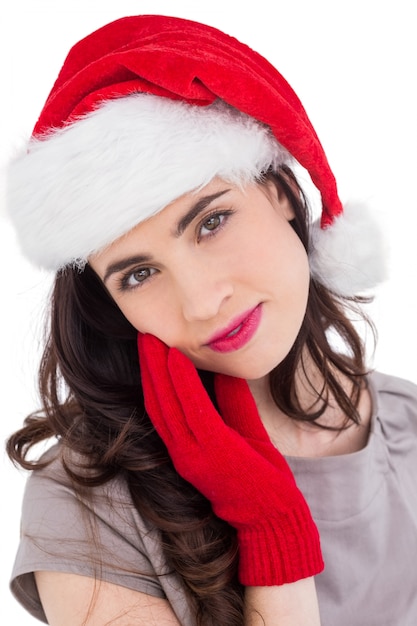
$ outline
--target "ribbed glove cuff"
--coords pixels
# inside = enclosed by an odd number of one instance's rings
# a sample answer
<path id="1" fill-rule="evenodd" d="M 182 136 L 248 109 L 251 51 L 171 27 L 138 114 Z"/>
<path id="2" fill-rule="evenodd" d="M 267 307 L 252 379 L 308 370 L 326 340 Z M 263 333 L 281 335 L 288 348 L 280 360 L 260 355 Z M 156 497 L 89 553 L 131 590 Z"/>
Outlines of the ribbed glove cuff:
<path id="1" fill-rule="evenodd" d="M 287 510 L 280 526 L 279 519 L 272 523 L 264 519 L 257 528 L 251 529 L 246 528 L 238 531 L 238 539 L 240 548 L 239 577 L 240 582 L 246 586 L 269 586 L 289 583 L 318 574 L 323 570 L 324 564 L 320 547 L 319 533 L 307 507 L 305 511 L 297 511 L 290 514 Z"/>

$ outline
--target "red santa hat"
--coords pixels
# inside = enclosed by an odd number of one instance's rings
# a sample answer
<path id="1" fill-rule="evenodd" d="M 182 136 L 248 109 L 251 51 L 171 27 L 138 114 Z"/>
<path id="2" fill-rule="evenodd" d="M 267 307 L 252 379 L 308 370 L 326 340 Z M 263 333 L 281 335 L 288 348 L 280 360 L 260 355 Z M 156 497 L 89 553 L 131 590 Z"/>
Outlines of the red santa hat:
<path id="1" fill-rule="evenodd" d="M 363 207 L 344 209 L 338 195 L 336 182 L 318 137 L 298 97 L 283 77 L 267 60 L 239 41 L 211 27 L 179 18 L 146 15 L 123 18 L 106 25 L 77 43 L 70 51 L 40 115 L 26 150 L 11 163 L 8 172 L 7 205 L 25 255 L 39 266 L 57 270 L 69 265 L 83 265 L 91 254 L 103 248 L 186 192 L 203 186 L 216 176 L 238 183 L 256 180 L 267 170 L 295 160 L 306 169 L 321 195 L 323 214 L 312 230 L 310 263 L 313 276 L 338 294 L 352 296 L 375 285 L 383 279 L 384 253 L 377 226 Z"/>

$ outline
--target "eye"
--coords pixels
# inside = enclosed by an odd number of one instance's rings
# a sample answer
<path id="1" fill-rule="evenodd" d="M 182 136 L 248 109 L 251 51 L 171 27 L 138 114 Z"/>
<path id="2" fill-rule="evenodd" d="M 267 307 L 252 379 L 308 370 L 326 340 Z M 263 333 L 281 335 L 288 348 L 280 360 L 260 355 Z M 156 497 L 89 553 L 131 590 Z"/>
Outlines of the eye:
<path id="1" fill-rule="evenodd" d="M 209 231 L 212 231 L 219 227 L 222 221 L 220 215 L 212 215 L 214 216 L 210 216 L 204 223 L 203 222 L 202 229 L 204 228 Z"/>
<path id="2" fill-rule="evenodd" d="M 198 235 L 199 239 L 215 235 L 218 231 L 222 229 L 226 222 L 228 218 L 233 212 L 231 209 L 227 211 L 213 213 L 204 219 L 200 224 L 198 230 Z"/>
<path id="3" fill-rule="evenodd" d="M 146 281 L 153 276 L 156 272 L 155 268 L 143 267 L 142 268 L 138 268 L 123 275 L 120 281 L 120 288 L 122 291 L 125 290 L 133 289 L 142 285 Z"/>

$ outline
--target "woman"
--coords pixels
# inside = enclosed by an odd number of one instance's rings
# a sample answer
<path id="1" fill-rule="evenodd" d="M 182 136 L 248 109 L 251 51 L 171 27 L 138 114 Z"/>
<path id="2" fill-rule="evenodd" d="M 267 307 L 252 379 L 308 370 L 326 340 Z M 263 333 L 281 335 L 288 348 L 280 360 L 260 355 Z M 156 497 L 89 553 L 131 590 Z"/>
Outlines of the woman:
<path id="1" fill-rule="evenodd" d="M 12 590 L 33 614 L 51 624 L 319 624 L 316 585 L 322 624 L 366 623 L 413 624 L 417 615 L 412 569 L 417 548 L 412 479 L 415 461 L 409 433 L 414 427 L 416 389 L 406 382 L 367 373 L 362 343 L 346 313 L 359 294 L 381 280 L 380 242 L 370 236 L 363 207 L 349 207 L 345 217 L 332 173 L 319 141 L 298 98 L 280 74 L 255 52 L 211 27 L 170 17 L 140 16 L 114 21 L 77 44 L 70 52 L 35 127 L 28 150 L 10 166 L 8 202 L 24 252 L 34 262 L 57 272 L 51 306 L 51 328 L 39 376 L 43 410 L 8 441 L 9 456 L 25 467 L 35 467 L 25 494 L 22 540 L 13 573 Z M 310 229 L 306 202 L 291 168 L 293 158 L 306 168 L 322 196 L 322 219 Z M 387 593 L 396 587 L 386 564 L 401 563 L 408 582 L 394 606 Z M 59 440 L 34 466 L 26 458 L 32 444 L 54 436 Z M 306 501 L 318 526 L 326 565 L 324 570 L 317 530 Z M 344 341 L 344 350 L 333 347 L 334 332 Z M 398 424 L 389 415 L 394 405 Z M 385 594 L 371 596 L 375 586 Z M 396 436 L 399 423 L 406 435 Z"/>

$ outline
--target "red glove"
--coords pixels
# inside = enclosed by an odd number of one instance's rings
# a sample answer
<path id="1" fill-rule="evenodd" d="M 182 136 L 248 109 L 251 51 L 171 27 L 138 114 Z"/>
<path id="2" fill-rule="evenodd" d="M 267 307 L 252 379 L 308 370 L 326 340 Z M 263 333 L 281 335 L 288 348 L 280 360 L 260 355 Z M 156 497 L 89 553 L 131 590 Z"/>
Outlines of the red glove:
<path id="1" fill-rule="evenodd" d="M 242 435 L 251 446 L 281 471 L 291 471 L 283 456 L 272 443 L 266 430 L 259 416 L 256 404 L 248 385 L 245 380 L 221 374 L 215 374 L 215 392 L 221 415 L 226 424 Z"/>
<path id="2" fill-rule="evenodd" d="M 231 395 L 248 399 L 250 394 L 245 381 L 233 378 L 223 386 L 217 382 L 220 401 L 227 413 L 227 418 L 242 434 L 226 424 L 215 409 L 191 361 L 175 348 L 170 349 L 153 336 L 139 334 L 138 344 L 146 409 L 155 427 L 165 444 L 178 473 L 197 488 L 211 502 L 214 513 L 237 529 L 240 555 L 239 577 L 242 584 L 259 586 L 285 584 L 319 573 L 323 567 L 318 533 L 306 503 L 284 459 L 273 447 L 261 423 L 252 396 L 248 407 L 239 405 L 239 416 L 232 407 Z"/>

